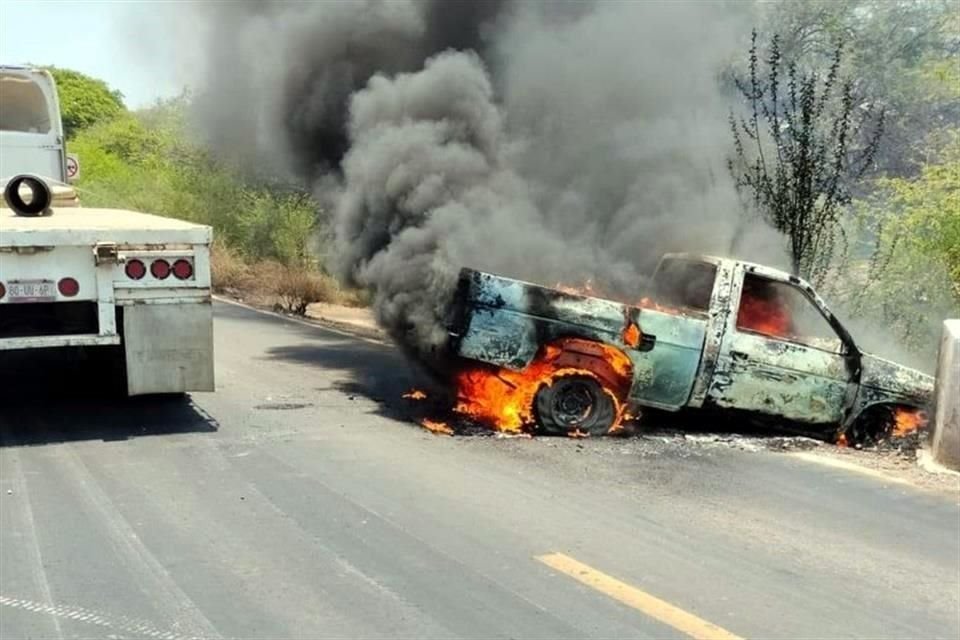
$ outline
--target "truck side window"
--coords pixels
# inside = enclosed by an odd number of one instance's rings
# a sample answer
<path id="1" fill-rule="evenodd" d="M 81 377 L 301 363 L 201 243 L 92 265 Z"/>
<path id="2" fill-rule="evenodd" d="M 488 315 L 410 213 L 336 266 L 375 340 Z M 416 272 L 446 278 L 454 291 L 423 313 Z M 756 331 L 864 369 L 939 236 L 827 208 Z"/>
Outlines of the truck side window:
<path id="1" fill-rule="evenodd" d="M 799 343 L 834 353 L 842 353 L 842 343 L 833 329 L 818 309 L 802 290 L 792 285 L 747 273 L 744 277 L 743 286 L 737 318 L 737 330 L 755 333 L 782 340 Z"/>
<path id="2" fill-rule="evenodd" d="M 709 311 L 711 297 L 716 276 L 716 265 L 706 262 L 678 259 L 670 259 L 662 262 L 655 275 L 654 288 L 654 295 L 656 302 L 667 306 L 684 308 L 704 312 Z"/>
<path id="3" fill-rule="evenodd" d="M 44 134 L 49 133 L 51 129 L 50 109 L 45 95 L 42 89 L 30 79 L 19 75 L 3 73 L 0 76 L 0 130 Z"/>

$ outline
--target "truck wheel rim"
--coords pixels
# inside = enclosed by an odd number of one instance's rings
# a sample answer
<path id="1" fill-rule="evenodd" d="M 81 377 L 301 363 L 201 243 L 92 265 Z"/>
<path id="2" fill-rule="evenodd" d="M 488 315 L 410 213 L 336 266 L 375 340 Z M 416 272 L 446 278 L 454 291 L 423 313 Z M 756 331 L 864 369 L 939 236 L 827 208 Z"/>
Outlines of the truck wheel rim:
<path id="1" fill-rule="evenodd" d="M 594 404 L 594 397 L 589 387 L 584 383 L 577 381 L 568 383 L 558 390 L 554 400 L 554 414 L 558 422 L 570 426 L 582 424 L 591 414 Z"/>

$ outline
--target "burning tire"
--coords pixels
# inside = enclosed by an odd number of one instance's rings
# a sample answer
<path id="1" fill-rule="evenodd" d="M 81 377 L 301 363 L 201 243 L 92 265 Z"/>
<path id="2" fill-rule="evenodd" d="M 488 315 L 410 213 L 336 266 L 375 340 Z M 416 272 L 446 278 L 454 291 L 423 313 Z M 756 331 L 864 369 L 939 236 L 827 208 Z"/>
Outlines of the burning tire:
<path id="1" fill-rule="evenodd" d="M 568 375 L 556 379 L 552 384 L 543 386 L 538 390 L 535 400 L 535 410 L 538 426 L 543 432 L 553 435 L 571 435 L 577 432 L 594 436 L 606 435 L 614 424 L 617 413 L 613 397 L 594 378 L 584 375 Z"/>
<path id="2" fill-rule="evenodd" d="M 919 430 L 926 427 L 928 420 L 926 412 L 913 407 L 897 405 L 877 405 L 866 409 L 843 435 L 844 442 L 868 446 L 874 446 L 892 439 L 912 438 L 919 443 Z"/>

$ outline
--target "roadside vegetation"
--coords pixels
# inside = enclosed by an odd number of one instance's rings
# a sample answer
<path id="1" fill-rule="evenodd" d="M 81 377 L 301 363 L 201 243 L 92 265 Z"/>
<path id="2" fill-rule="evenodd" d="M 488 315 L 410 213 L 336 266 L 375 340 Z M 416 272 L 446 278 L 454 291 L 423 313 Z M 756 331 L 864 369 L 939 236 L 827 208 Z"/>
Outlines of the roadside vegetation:
<path id="1" fill-rule="evenodd" d="M 949 0 L 793 0 L 760 5 L 759 30 L 744 46 L 744 56 L 731 65 L 731 173 L 743 197 L 745 216 L 760 216 L 785 234 L 795 272 L 813 281 L 863 338 L 868 349 L 902 352 L 897 355 L 929 371 L 934 360 L 943 318 L 960 316 L 960 14 Z"/>
<path id="2" fill-rule="evenodd" d="M 184 96 L 160 102 L 149 108 L 132 112 L 124 107 L 120 96 L 102 82 L 73 71 L 53 69 L 61 94 L 65 122 L 69 123 L 67 149 L 80 157 L 81 175 L 76 185 L 84 205 L 126 208 L 212 225 L 215 238 L 212 263 L 214 286 L 219 292 L 302 315 L 313 302 L 361 303 L 358 294 L 342 290 L 322 266 L 323 227 L 318 204 L 305 192 L 288 184 L 251 180 L 216 158 L 192 140 L 188 128 L 189 97 Z"/>

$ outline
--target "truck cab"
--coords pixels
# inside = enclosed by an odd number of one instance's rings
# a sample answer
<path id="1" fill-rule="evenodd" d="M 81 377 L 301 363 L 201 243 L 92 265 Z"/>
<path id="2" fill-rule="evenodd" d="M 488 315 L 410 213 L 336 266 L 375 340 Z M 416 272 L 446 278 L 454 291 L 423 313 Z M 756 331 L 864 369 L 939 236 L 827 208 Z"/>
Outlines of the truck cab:
<path id="1" fill-rule="evenodd" d="M 770 267 L 732 259 L 685 254 L 664 255 L 652 281 L 657 303 L 700 313 L 705 320 L 702 353 L 685 407 L 713 406 L 771 415 L 802 423 L 849 425 L 869 408 L 881 404 L 921 408 L 929 402 L 933 382 L 930 376 L 863 352 L 853 338 L 810 284 L 798 277 Z"/>
<path id="2" fill-rule="evenodd" d="M 64 136 L 56 86 L 51 74 L 47 70 L 5 65 L 0 67 L 0 95 L 2 95 L 3 107 L 0 111 L 0 179 L 8 179 L 13 175 L 26 173 L 40 176 L 54 184 L 67 182 Z"/>
<path id="3" fill-rule="evenodd" d="M 699 314 L 703 319 L 702 352 L 687 405 L 701 406 L 707 403 L 725 408 L 755 411 L 774 411 L 786 419 L 813 422 L 840 422 L 844 398 L 855 390 L 848 388 L 859 375 L 859 352 L 850 337 L 812 288 L 801 279 L 778 270 L 746 262 L 707 256 L 671 254 L 662 259 L 653 279 L 654 298 L 659 306 Z"/>

